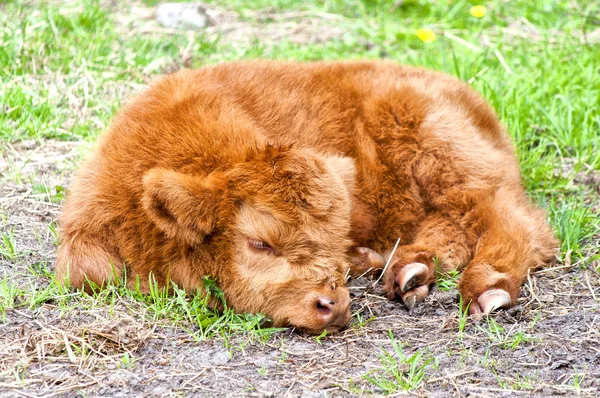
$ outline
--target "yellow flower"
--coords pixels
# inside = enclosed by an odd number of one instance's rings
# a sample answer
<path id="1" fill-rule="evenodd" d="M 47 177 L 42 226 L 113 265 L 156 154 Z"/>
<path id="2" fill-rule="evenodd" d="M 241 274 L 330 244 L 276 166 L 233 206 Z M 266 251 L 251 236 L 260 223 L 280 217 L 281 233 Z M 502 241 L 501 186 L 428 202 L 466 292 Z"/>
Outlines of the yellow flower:
<path id="1" fill-rule="evenodd" d="M 474 17 L 478 18 L 482 18 L 486 14 L 487 10 L 485 6 L 479 5 L 475 6 L 473 6 L 470 10 L 470 14 Z"/>
<path id="2" fill-rule="evenodd" d="M 416 33 L 419 38 L 419 39 L 426 43 L 432 42 L 436 40 L 436 34 L 431 29 L 427 28 L 419 28 Z"/>

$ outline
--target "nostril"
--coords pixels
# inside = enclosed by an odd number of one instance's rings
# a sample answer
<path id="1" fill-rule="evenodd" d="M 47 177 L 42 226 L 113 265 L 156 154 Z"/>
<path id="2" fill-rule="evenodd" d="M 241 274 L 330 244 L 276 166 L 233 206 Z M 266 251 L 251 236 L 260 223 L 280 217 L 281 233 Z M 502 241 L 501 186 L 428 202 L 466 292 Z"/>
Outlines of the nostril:
<path id="1" fill-rule="evenodd" d="M 326 300 L 322 299 L 318 299 L 316 303 L 316 308 L 318 313 L 323 316 L 329 316 L 332 312 L 331 306 L 335 304 L 336 303 L 332 300 L 328 299 Z"/>

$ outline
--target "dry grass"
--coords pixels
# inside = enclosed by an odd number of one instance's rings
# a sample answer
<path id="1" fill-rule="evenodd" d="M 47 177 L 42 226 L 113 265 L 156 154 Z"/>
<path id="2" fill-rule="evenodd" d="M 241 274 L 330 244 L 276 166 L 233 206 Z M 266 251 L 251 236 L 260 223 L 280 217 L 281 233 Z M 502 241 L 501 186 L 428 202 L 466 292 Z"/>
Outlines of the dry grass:
<path id="1" fill-rule="evenodd" d="M 12 328 L 0 338 L 0 376 L 4 381 L 0 384 L 1 388 L 27 395 L 23 390 L 34 390 L 45 396 L 59 395 L 95 385 L 102 382 L 108 373 L 128 365 L 128 359 L 133 362 L 137 352 L 150 339 L 159 339 L 165 337 L 156 334 L 153 328 L 120 310 L 113 317 L 101 310 L 90 311 L 90 315 L 79 313 L 76 319 L 68 318 L 50 320 L 13 309 L 14 316 L 21 319 L 21 328 Z M 51 313 L 57 310 L 55 306 L 46 304 L 40 309 L 45 313 Z"/>

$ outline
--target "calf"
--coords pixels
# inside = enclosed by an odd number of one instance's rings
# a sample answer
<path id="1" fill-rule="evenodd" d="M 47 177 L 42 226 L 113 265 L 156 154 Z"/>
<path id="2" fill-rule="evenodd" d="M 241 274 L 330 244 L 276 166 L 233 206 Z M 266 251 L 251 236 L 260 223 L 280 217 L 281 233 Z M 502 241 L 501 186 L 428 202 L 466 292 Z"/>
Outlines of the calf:
<path id="1" fill-rule="evenodd" d="M 381 268 L 396 240 L 401 239 L 383 279 L 389 299 L 400 298 L 409 308 L 425 298 L 439 270 L 464 269 L 459 289 L 472 314 L 514 305 L 529 269 L 551 261 L 557 244 L 542 212 L 530 204 L 524 192 L 513 146 L 490 106 L 465 84 L 440 73 L 382 62 L 241 62 L 183 71 L 161 78 L 117 115 L 92 157 L 84 164 L 72 185 L 60 221 L 61 239 L 56 266 L 57 279 L 84 289 L 91 282 L 101 286 L 126 272 L 128 284 L 147 291 L 150 278 L 167 287 L 172 282 L 189 291 L 197 290 L 204 275 L 217 279 L 228 304 L 240 312 L 263 312 L 278 326 L 291 325 L 311 333 L 339 330 L 349 322 L 349 295 L 345 285 L 348 270 L 358 274 L 372 267 Z"/>

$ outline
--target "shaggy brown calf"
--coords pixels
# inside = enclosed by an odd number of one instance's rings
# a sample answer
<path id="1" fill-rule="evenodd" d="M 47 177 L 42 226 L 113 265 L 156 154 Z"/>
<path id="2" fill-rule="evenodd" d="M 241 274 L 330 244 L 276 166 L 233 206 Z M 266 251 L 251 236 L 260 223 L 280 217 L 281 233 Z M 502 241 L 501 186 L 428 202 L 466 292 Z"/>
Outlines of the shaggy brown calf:
<path id="1" fill-rule="evenodd" d="M 551 261 L 557 244 L 541 212 L 530 204 L 523 190 L 513 146 L 490 107 L 468 86 L 443 74 L 383 62 L 305 63 L 248 62 L 185 70 L 161 79 L 121 111 L 72 186 L 60 221 L 62 241 L 58 251 L 56 270 L 58 278 L 84 288 L 88 279 L 99 286 L 126 270 L 130 285 L 138 276 L 145 290 L 151 273 L 162 286 L 174 282 L 189 291 L 197 289 L 204 274 L 217 279 L 228 303 L 238 311 L 266 313 L 279 325 L 291 325 L 310 332 L 337 331 L 349 322 L 349 295 L 345 285 L 348 268 L 358 273 L 372 266 L 382 268 L 383 260 L 399 237 L 401 242 L 383 279 L 389 299 L 401 298 L 409 308 L 425 297 L 436 277 L 436 263 L 443 269 L 464 268 L 459 289 L 472 314 L 514 305 L 529 269 Z"/>

